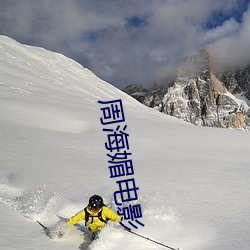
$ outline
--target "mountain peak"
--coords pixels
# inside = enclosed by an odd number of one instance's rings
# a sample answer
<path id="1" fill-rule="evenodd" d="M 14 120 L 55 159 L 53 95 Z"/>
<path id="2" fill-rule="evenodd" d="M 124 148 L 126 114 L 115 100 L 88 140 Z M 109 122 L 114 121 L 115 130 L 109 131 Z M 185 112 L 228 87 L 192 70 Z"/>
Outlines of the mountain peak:
<path id="1" fill-rule="evenodd" d="M 210 58 L 209 53 L 207 49 L 201 49 L 196 53 L 189 57 L 178 67 L 177 72 L 177 76 L 180 77 L 193 77 L 197 75 L 205 74 L 206 72 L 210 70 Z"/>
<path id="2" fill-rule="evenodd" d="M 246 82 L 249 77 L 249 71 L 238 74 L 233 73 L 231 74 L 223 75 L 223 78 L 214 73 L 211 56 L 207 49 L 202 49 L 186 59 L 177 69 L 177 77 L 171 86 L 155 88 L 145 93 L 144 96 L 140 95 L 141 102 L 148 106 L 152 107 L 168 115 L 173 116 L 194 124 L 213 127 L 218 127 L 244 129 L 248 129 L 250 126 L 250 109 L 245 101 L 237 98 L 233 95 L 233 91 L 238 83 L 239 86 L 247 85 Z M 243 94 L 243 87 L 241 89 Z"/>

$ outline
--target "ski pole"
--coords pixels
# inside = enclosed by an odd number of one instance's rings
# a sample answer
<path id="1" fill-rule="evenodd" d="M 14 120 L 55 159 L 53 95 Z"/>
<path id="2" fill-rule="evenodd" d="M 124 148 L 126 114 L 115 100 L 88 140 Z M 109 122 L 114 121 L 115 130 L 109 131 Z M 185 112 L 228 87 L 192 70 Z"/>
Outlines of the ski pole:
<path id="1" fill-rule="evenodd" d="M 37 223 L 43 227 L 45 229 L 43 230 L 48 230 L 48 228 L 42 224 L 42 223 L 37 220 Z"/>
<path id="2" fill-rule="evenodd" d="M 126 231 L 130 233 L 145 239 L 149 241 L 153 242 L 157 244 L 172 250 L 182 250 L 179 248 L 174 248 L 166 245 L 157 241 L 153 240 L 149 238 L 134 232 L 126 229 L 123 229 Z"/>

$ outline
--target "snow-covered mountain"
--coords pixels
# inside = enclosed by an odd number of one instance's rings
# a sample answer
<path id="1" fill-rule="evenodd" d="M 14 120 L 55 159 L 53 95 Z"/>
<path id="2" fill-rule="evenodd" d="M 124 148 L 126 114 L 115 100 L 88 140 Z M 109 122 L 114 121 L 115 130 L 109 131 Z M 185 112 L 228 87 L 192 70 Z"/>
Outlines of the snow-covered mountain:
<path id="1" fill-rule="evenodd" d="M 227 71 L 223 73 L 216 71 L 213 67 L 208 50 L 204 49 L 191 56 L 178 68 L 176 78 L 171 86 L 156 86 L 148 91 L 139 89 L 138 86 L 131 85 L 124 89 L 125 92 L 131 95 L 147 106 L 155 108 L 161 112 L 181 119 L 194 124 L 199 125 L 214 127 L 245 129 L 249 130 L 250 124 L 250 109 L 248 105 L 250 102 L 247 98 L 249 98 L 250 83 L 249 79 L 249 67 L 243 70 Z"/>
<path id="2" fill-rule="evenodd" d="M 250 193 L 249 148 L 250 134 L 242 131 L 217 129 L 195 126 L 142 105 L 131 97 L 100 79 L 91 72 L 65 56 L 39 48 L 22 45 L 8 37 L 0 36 L 0 203 L 1 221 L 0 248 L 6 250 L 21 249 L 54 249 L 111 250 L 164 249 L 158 245 L 128 233 L 110 224 L 102 231 L 99 238 L 92 243 L 84 235 L 85 228 L 83 222 L 67 231 L 62 239 L 49 239 L 35 220 L 41 221 L 52 229 L 59 220 L 58 215 L 67 219 L 84 207 L 88 201 L 89 196 L 95 193 L 102 195 L 107 205 L 116 210 L 113 199 L 113 194 L 118 188 L 116 181 L 110 177 L 106 145 L 107 138 L 100 120 L 102 115 L 99 100 L 106 101 L 121 99 L 123 103 L 129 143 L 135 172 L 134 178 L 138 187 L 138 201 L 141 205 L 143 214 L 142 221 L 146 226 L 134 230 L 138 233 L 172 247 L 180 247 L 186 250 L 233 250 L 237 249 L 248 250 L 250 245 L 249 232 L 250 204 L 249 197 Z"/>
<path id="3" fill-rule="evenodd" d="M 219 72 L 216 74 L 219 80 L 224 83 L 227 89 L 230 93 L 237 94 L 244 98 L 245 97 L 249 105 L 250 101 L 250 66 L 247 67 L 228 70 L 224 70 L 224 72 Z"/>

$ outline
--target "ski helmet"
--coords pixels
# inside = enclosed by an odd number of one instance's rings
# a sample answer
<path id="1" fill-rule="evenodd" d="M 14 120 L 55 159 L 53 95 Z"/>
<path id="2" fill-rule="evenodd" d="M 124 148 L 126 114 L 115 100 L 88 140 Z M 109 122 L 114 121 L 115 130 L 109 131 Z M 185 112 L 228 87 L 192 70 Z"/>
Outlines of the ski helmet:
<path id="1" fill-rule="evenodd" d="M 102 197 L 98 195 L 94 195 L 90 197 L 89 201 L 89 205 L 91 209 L 95 210 L 99 210 L 104 205 Z"/>

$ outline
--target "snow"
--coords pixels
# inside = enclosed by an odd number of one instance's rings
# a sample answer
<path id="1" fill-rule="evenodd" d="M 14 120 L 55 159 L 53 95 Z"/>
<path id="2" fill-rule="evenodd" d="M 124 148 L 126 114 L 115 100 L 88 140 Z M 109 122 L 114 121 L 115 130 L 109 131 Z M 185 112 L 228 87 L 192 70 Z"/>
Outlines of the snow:
<path id="1" fill-rule="evenodd" d="M 100 79 L 87 69 L 62 55 L 39 48 L 22 45 L 7 37 L 0 35 L 0 202 L 1 222 L 0 249 L 67 249 L 112 250 L 163 249 L 163 247 L 126 232 L 112 223 L 102 230 L 99 238 L 92 243 L 84 233 L 84 222 L 67 230 L 63 239 L 50 239 L 36 222 L 37 219 L 51 228 L 65 224 L 58 216 L 69 218 L 85 206 L 90 196 L 95 193 L 102 195 L 107 205 L 114 209 L 113 194 L 118 188 L 115 180 L 110 178 L 105 146 L 107 137 L 100 122 L 101 112 L 98 100 L 107 101 L 122 99 L 134 168 L 136 184 L 139 188 L 138 193 L 138 202 L 142 205 L 144 227 L 139 227 L 135 232 L 172 247 L 179 247 L 185 250 L 233 250 L 237 249 L 246 250 L 250 249 L 250 203 L 249 132 L 194 126 L 146 107 L 116 88 Z"/>

